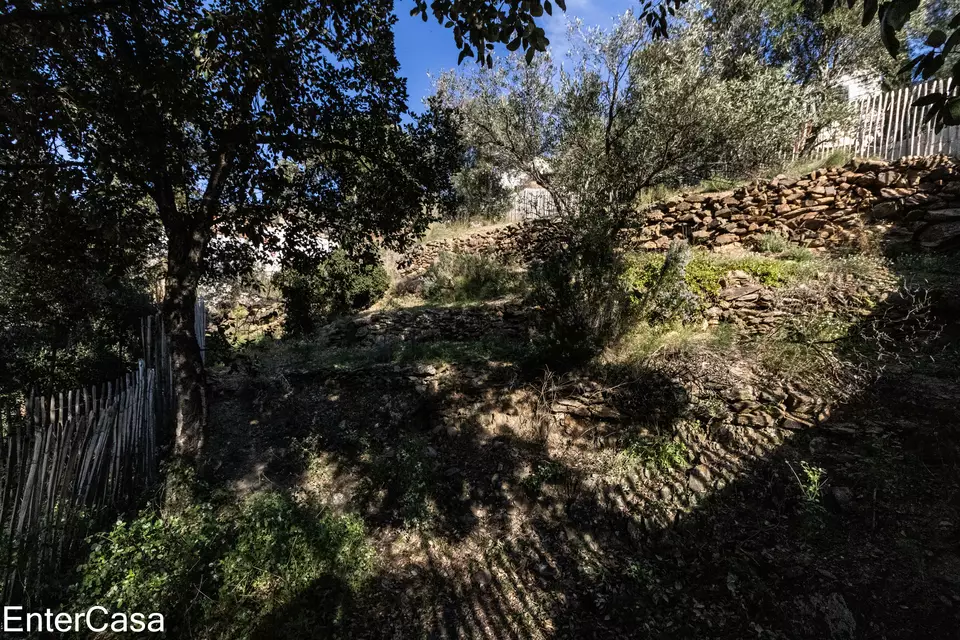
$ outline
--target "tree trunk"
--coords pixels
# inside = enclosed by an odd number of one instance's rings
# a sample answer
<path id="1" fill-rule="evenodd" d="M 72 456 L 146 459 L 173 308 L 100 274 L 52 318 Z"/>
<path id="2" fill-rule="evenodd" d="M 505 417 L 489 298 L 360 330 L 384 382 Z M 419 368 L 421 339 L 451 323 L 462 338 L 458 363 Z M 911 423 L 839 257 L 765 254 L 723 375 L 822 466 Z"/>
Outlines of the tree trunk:
<path id="1" fill-rule="evenodd" d="M 197 289 L 202 267 L 202 256 L 206 243 L 206 232 L 183 224 L 167 227 L 168 245 L 167 268 L 164 314 L 171 341 L 172 365 L 176 418 L 174 455 L 196 466 L 202 454 L 207 422 L 207 393 L 204 367 L 195 331 L 195 306 L 197 299 Z"/>

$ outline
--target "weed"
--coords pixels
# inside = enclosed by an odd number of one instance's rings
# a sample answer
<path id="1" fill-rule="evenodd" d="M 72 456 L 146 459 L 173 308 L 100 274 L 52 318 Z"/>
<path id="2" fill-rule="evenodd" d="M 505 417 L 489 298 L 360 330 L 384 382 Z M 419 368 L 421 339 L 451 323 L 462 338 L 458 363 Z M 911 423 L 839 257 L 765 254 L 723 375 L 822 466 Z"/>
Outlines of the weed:
<path id="1" fill-rule="evenodd" d="M 774 253 L 779 254 L 789 249 L 792 245 L 788 239 L 779 233 L 770 232 L 763 235 L 760 239 L 757 246 L 758 250 L 765 253 Z"/>
<path id="2" fill-rule="evenodd" d="M 535 471 L 523 477 L 520 481 L 520 486 L 528 493 L 535 496 L 540 494 L 545 484 L 557 484 L 564 478 L 565 474 L 564 467 L 557 461 L 551 460 L 539 465 Z"/>
<path id="3" fill-rule="evenodd" d="M 788 463 L 788 465 L 797 481 L 805 505 L 812 507 L 820 507 L 822 490 L 826 480 L 826 471 L 822 468 L 811 465 L 805 461 L 800 461 L 801 474 L 797 474 L 796 470 Z"/>
<path id="4" fill-rule="evenodd" d="M 518 293 L 522 285 L 522 280 L 518 271 L 489 256 L 480 254 L 456 254 L 445 252 L 439 256 L 437 261 L 428 268 L 423 277 L 423 295 L 426 300 L 436 303 L 443 303 L 481 301 Z"/>
<path id="5" fill-rule="evenodd" d="M 804 247 L 794 246 L 783 252 L 780 256 L 782 259 L 800 263 L 804 263 L 812 261 L 816 258 L 814 254 L 809 248 Z"/>
<path id="6" fill-rule="evenodd" d="M 664 436 L 649 436 L 640 438 L 629 444 L 622 454 L 626 459 L 636 464 L 648 465 L 662 471 L 684 467 L 687 463 L 687 447 L 682 441 Z"/>

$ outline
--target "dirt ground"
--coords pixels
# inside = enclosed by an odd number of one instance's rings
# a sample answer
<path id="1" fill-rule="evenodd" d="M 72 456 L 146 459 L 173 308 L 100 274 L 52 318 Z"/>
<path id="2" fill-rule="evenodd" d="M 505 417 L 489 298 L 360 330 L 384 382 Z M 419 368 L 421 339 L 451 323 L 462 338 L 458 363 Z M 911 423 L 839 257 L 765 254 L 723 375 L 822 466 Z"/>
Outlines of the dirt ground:
<path id="1" fill-rule="evenodd" d="M 880 361 L 865 353 L 846 353 L 833 370 L 848 386 L 829 380 L 788 380 L 726 355 L 622 371 L 612 365 L 556 377 L 523 361 L 461 350 L 456 358 L 377 359 L 347 366 L 299 358 L 249 372 L 224 373 L 215 379 L 213 470 L 219 484 L 239 494 L 274 485 L 364 516 L 378 554 L 377 572 L 346 615 L 315 631 L 315 637 L 424 638 L 960 638 L 960 346 L 955 279 L 925 282 L 933 297 L 926 311 L 936 330 L 888 344 Z M 808 400 L 810 419 L 770 426 L 740 419 L 736 411 L 800 410 Z M 283 622 L 323 605 L 322 587 L 275 616 Z M 892 303 L 878 306 L 864 322 L 885 321 Z"/>

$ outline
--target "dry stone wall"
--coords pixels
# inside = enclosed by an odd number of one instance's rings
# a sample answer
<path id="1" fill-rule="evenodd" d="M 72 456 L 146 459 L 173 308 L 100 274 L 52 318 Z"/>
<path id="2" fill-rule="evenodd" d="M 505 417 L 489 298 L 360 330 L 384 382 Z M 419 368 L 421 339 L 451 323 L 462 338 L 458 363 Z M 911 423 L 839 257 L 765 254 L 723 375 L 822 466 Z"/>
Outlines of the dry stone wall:
<path id="1" fill-rule="evenodd" d="M 709 194 L 689 194 L 672 198 L 637 212 L 634 226 L 623 233 L 634 248 L 652 250 L 665 249 L 673 238 L 687 238 L 694 244 L 711 248 L 756 246 L 766 233 L 777 233 L 810 249 L 855 245 L 872 232 L 881 234 L 890 244 L 907 244 L 934 250 L 960 246 L 960 177 L 956 163 L 946 156 L 925 157 L 906 157 L 892 163 L 858 159 L 841 168 L 817 170 L 800 178 L 777 177 L 768 181 L 756 182 L 733 191 Z M 426 270 L 443 252 L 484 253 L 524 263 L 534 259 L 562 239 L 562 232 L 555 218 L 523 222 L 483 233 L 421 245 L 409 253 L 398 266 L 401 275 L 416 276 Z"/>

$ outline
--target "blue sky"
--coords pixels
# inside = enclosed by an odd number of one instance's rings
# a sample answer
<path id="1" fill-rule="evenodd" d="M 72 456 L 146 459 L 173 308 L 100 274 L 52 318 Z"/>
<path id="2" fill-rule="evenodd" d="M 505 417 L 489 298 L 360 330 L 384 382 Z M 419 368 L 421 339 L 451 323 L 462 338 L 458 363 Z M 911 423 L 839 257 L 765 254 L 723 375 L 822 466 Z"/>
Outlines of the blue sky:
<path id="1" fill-rule="evenodd" d="M 409 95 L 409 106 L 416 111 L 422 110 L 422 99 L 431 93 L 431 83 L 427 73 L 437 74 L 443 70 L 456 67 L 458 53 L 451 30 L 444 28 L 431 16 L 425 24 L 420 16 L 412 17 L 408 14 L 413 5 L 412 0 L 404 0 L 397 3 L 396 10 L 398 21 L 395 31 L 397 56 L 401 65 L 401 75 L 406 76 Z M 595 26 L 610 27 L 614 17 L 631 8 L 636 8 L 639 4 L 638 0 L 567 0 L 567 13 L 563 13 L 554 5 L 554 13 L 552 17 L 544 15 L 542 25 L 546 32 L 555 56 L 561 57 L 566 48 L 566 25 L 568 19 L 581 19 L 585 26 Z M 472 58 L 467 58 L 463 64 L 476 64 Z M 498 52 L 503 53 L 506 49 L 501 45 Z"/>

